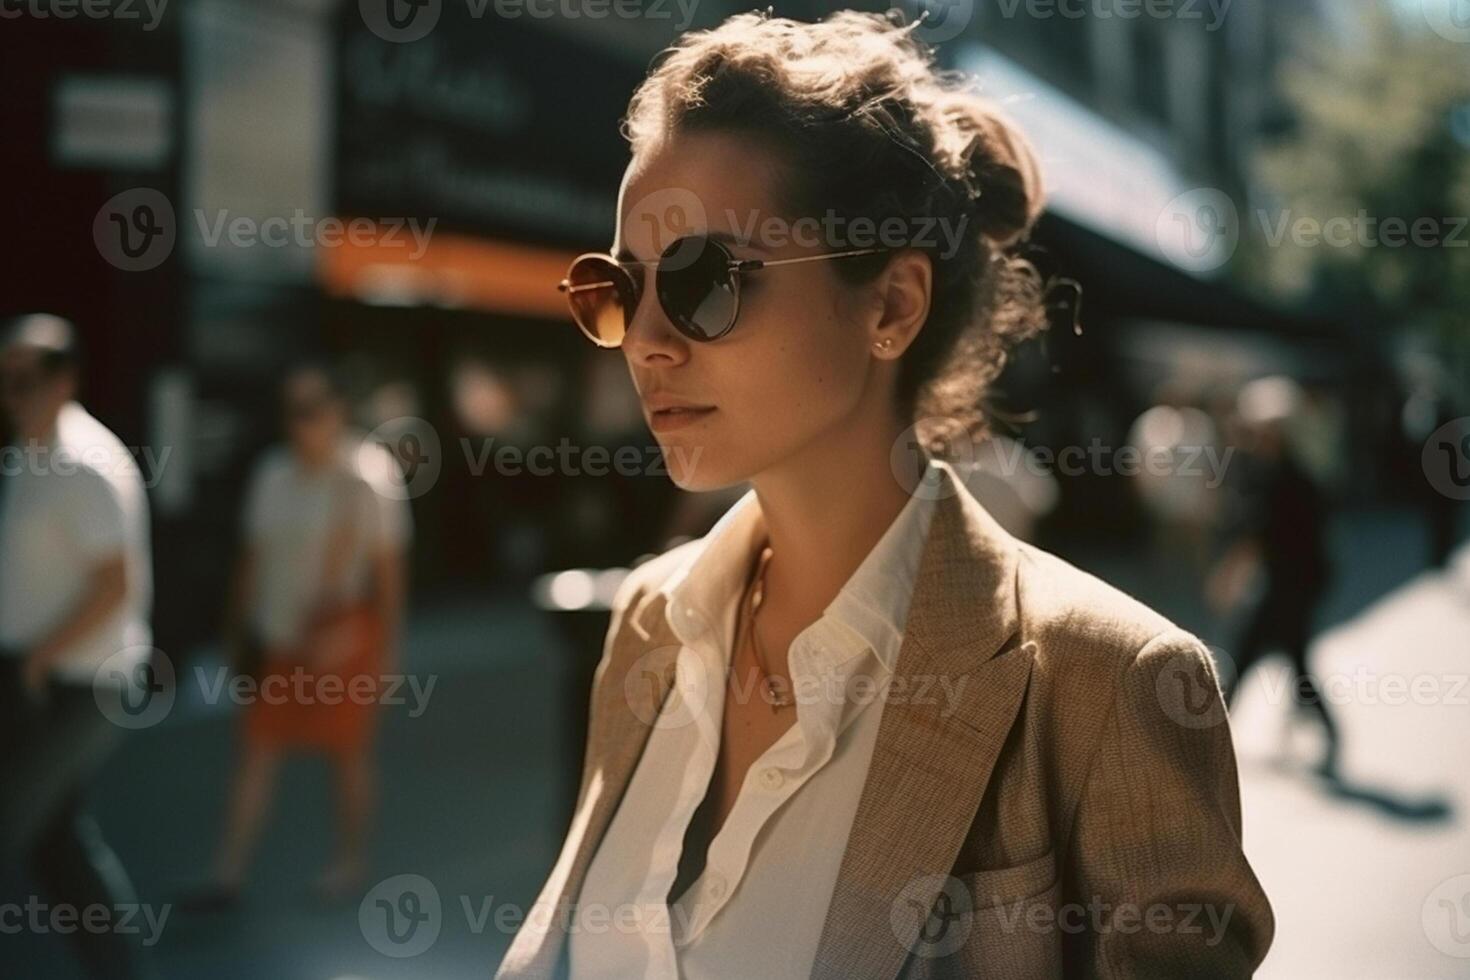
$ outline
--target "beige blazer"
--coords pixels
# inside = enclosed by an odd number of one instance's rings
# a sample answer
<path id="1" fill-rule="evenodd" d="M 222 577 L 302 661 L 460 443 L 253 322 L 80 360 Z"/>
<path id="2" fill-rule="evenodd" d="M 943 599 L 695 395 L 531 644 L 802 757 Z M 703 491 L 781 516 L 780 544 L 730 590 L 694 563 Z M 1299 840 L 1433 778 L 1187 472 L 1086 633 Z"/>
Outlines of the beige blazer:
<path id="1" fill-rule="evenodd" d="M 1007 533 L 972 496 L 950 464 L 940 463 L 943 479 L 874 752 L 819 943 L 813 975 L 824 978 L 1247 977 L 1265 957 L 1275 929 L 1270 904 L 1243 853 L 1236 763 L 1213 661 L 1199 639 L 1126 594 Z M 667 624 L 658 586 L 672 569 L 671 551 L 635 570 L 623 592 L 594 682 L 588 744 L 577 808 L 559 859 L 496 974 L 503 978 L 565 976 L 567 931 L 585 873 L 629 780 L 671 682 L 679 642 Z"/>

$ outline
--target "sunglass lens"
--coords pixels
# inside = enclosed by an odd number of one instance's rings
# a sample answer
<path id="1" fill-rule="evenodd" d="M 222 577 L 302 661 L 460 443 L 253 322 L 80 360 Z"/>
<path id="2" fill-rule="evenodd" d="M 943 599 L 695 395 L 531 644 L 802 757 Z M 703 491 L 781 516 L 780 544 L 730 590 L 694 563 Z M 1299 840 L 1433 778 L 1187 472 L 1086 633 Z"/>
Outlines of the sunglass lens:
<path id="1" fill-rule="evenodd" d="M 628 320 L 636 304 L 635 286 L 627 271 L 605 259 L 594 256 L 584 256 L 573 263 L 567 275 L 569 286 L 568 299 L 573 318 L 581 330 L 599 347 L 620 347 L 626 332 Z"/>
<path id="2" fill-rule="evenodd" d="M 656 284 L 659 301 L 672 322 L 685 334 L 695 340 L 711 340 L 724 334 L 734 322 L 736 307 L 736 285 L 729 268 L 730 255 L 722 246 L 707 238 L 682 238 L 670 244 L 661 258 Z"/>

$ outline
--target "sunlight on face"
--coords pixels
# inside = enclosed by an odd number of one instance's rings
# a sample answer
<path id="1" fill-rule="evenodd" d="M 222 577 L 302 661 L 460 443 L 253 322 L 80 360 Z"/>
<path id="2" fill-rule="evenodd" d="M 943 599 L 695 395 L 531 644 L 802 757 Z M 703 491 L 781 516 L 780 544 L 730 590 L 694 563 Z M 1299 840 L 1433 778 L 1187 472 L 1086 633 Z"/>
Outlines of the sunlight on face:
<path id="1" fill-rule="evenodd" d="M 671 429 L 652 424 L 674 483 L 687 490 L 712 490 L 748 479 L 813 447 L 853 418 L 872 381 L 867 336 L 855 316 L 855 300 L 861 291 L 840 281 L 830 262 L 813 262 L 758 271 L 740 277 L 740 315 L 733 330 L 715 342 L 690 341 L 669 322 L 654 293 L 653 268 L 635 268 L 645 288 L 622 347 L 649 422 L 649 398 L 661 395 L 714 409 Z M 829 243 L 772 239 L 764 244 L 758 231 L 766 218 L 792 219 L 776 211 L 772 197 L 779 159 L 745 134 L 677 134 L 631 164 L 621 187 L 614 253 L 648 262 L 682 234 L 720 231 L 743 238 L 757 230 L 752 243 L 731 245 L 734 257 L 771 259 L 833 251 Z"/>

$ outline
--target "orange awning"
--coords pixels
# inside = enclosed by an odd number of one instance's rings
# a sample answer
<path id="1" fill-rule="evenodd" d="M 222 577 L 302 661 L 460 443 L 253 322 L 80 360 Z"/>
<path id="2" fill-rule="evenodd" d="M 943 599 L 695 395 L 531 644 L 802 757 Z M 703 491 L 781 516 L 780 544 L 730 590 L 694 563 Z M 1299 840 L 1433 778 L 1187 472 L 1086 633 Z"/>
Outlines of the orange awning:
<path id="1" fill-rule="evenodd" d="M 565 299 L 556 287 L 577 252 L 573 252 L 448 233 L 431 233 L 424 242 L 417 241 L 407 228 L 374 221 L 374 232 L 362 234 L 362 219 L 341 218 L 342 222 L 357 221 L 359 233 L 317 248 L 317 278 L 329 295 L 382 305 L 428 305 L 481 310 L 492 313 L 569 320 Z"/>

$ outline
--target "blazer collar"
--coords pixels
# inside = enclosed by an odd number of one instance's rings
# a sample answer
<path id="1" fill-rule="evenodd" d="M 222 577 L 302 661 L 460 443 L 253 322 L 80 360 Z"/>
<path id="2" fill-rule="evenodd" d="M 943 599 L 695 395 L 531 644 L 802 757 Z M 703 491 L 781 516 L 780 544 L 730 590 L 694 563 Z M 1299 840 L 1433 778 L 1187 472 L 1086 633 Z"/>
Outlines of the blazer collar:
<path id="1" fill-rule="evenodd" d="M 1019 642 L 1018 544 L 973 497 L 951 464 L 937 460 L 939 473 L 935 503 L 891 688 L 816 955 L 815 977 L 896 977 L 922 926 L 924 916 L 895 914 L 895 908 L 929 910 L 960 850 L 1027 685 L 1035 645 Z M 612 641 L 608 671 L 627 680 L 597 699 L 589 725 L 590 758 L 577 811 L 560 858 L 502 969 L 518 976 L 549 976 L 564 968 L 566 928 L 586 871 L 624 792 L 672 683 L 679 642 L 663 613 L 667 595 L 653 587 L 633 606 Z"/>

